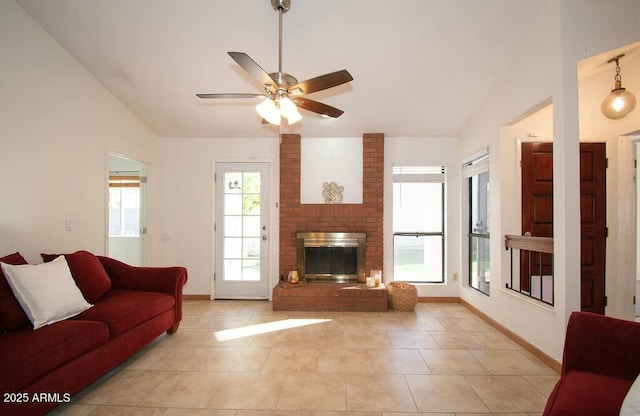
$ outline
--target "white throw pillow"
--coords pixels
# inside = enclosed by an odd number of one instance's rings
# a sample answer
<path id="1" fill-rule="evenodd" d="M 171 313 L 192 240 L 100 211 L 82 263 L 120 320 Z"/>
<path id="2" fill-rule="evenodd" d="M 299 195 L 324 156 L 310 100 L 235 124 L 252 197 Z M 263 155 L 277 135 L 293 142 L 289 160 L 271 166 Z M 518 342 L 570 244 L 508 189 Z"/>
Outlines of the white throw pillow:
<path id="1" fill-rule="evenodd" d="M 640 376 L 638 376 L 632 385 L 623 402 L 621 408 L 620 412 L 620 416 L 636 416 L 640 415 Z"/>
<path id="2" fill-rule="evenodd" d="M 72 317 L 93 306 L 87 303 L 79 289 L 76 285 L 64 256 L 60 256 L 51 262 L 35 265 L 11 265 L 4 263 L 0 263 L 2 269 L 15 296 L 33 325 L 34 329 Z"/>

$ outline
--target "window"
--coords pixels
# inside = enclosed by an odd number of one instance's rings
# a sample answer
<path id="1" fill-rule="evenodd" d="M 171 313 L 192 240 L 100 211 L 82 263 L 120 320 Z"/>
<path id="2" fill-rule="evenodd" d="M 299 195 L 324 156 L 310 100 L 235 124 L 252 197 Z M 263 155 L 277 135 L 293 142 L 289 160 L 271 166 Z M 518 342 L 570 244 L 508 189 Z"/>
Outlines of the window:
<path id="1" fill-rule="evenodd" d="M 111 175 L 109 178 L 109 236 L 139 236 L 140 230 L 140 176 L 119 176 Z"/>
<path id="2" fill-rule="evenodd" d="M 468 201 L 466 215 L 468 219 L 467 227 L 468 245 L 468 280 L 469 286 L 489 296 L 490 292 L 490 249 L 489 196 L 489 154 L 485 153 L 463 165 L 463 175 L 468 193 Z"/>
<path id="3" fill-rule="evenodd" d="M 394 280 L 421 283 L 444 283 L 444 260 L 445 256 L 444 243 L 444 175 L 445 171 L 443 166 L 421 166 L 405 167 L 393 166 L 393 222 Z"/>

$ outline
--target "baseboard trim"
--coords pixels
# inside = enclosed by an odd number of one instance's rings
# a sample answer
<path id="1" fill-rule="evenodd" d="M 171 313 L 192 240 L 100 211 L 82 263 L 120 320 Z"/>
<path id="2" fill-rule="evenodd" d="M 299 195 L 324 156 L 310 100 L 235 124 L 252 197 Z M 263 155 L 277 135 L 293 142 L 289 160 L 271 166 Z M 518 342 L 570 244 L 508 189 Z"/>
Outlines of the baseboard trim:
<path id="1" fill-rule="evenodd" d="M 524 348 L 533 355 L 550 367 L 560 375 L 562 364 L 560 363 L 526 340 L 508 329 L 479 310 L 464 300 L 459 298 L 458 302 L 460 303 L 472 312 L 477 315 L 499 331 Z"/>
<path id="2" fill-rule="evenodd" d="M 183 300 L 211 300 L 211 299 L 210 295 L 191 295 L 183 294 Z"/>
<path id="3" fill-rule="evenodd" d="M 432 302 L 435 303 L 460 303 L 460 298 L 458 297 L 419 297 L 417 302 L 426 303 Z"/>

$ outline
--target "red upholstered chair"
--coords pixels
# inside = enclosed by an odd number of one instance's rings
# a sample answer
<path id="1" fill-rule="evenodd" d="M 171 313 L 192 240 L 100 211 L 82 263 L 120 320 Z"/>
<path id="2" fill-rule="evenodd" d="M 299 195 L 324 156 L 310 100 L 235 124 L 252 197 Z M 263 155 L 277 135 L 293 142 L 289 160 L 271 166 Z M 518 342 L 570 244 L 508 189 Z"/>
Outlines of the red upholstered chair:
<path id="1" fill-rule="evenodd" d="M 570 316 L 565 340 L 561 376 L 550 396 L 543 414 L 545 416 L 618 416 L 623 400 L 640 371 L 640 323 L 622 320 L 585 312 L 575 312 Z"/>

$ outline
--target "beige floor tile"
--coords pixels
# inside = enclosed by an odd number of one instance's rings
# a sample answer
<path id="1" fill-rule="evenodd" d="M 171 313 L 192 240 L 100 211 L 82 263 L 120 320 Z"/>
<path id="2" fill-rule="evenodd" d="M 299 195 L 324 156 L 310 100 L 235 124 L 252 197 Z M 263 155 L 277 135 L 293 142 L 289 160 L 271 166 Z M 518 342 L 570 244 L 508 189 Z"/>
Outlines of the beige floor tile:
<path id="1" fill-rule="evenodd" d="M 432 373 L 417 349 L 390 349 L 382 350 L 370 350 L 373 364 L 373 368 L 376 373 L 397 374 L 428 374 Z"/>
<path id="2" fill-rule="evenodd" d="M 122 370 L 113 373 L 111 377 L 101 379 L 71 399 L 74 403 L 106 405 L 134 406 L 140 404 L 143 399 L 162 382 L 163 379 L 170 376 L 171 372 L 142 371 L 134 370 Z"/>
<path id="3" fill-rule="evenodd" d="M 497 331 L 488 331 L 484 332 L 475 332 L 475 335 L 490 349 L 504 349 L 519 350 L 523 350 L 523 348 L 505 335 Z"/>
<path id="4" fill-rule="evenodd" d="M 355 329 L 345 332 L 342 337 L 343 342 L 342 347 L 347 348 L 391 348 L 391 344 L 388 337 L 386 330 L 377 329 L 373 330 L 364 327 L 362 328 Z"/>
<path id="5" fill-rule="evenodd" d="M 314 372 L 318 371 L 318 364 L 320 356 L 320 349 L 314 348 L 309 348 L 303 349 L 295 347 L 276 347 L 271 349 L 267 358 L 261 369 L 262 372 Z"/>
<path id="6" fill-rule="evenodd" d="M 476 336 L 476 333 L 467 331 L 429 331 L 430 335 L 436 342 L 440 349 L 452 349 L 456 350 L 471 349 L 484 349 L 488 347 Z"/>
<path id="7" fill-rule="evenodd" d="M 475 358 L 475 357 L 466 350 L 421 350 L 420 352 L 433 374 L 452 375 L 479 375 L 488 374 L 487 370 Z"/>
<path id="8" fill-rule="evenodd" d="M 344 349 L 325 349 L 321 351 L 319 358 L 318 367 L 317 371 L 327 373 L 358 373 L 373 374 L 374 370 L 372 363 L 372 359 L 371 352 L 378 350 L 365 348 L 346 348 Z"/>
<path id="9" fill-rule="evenodd" d="M 211 371 L 216 369 L 211 364 L 215 356 L 219 353 L 221 349 L 216 347 L 174 347 L 151 367 L 152 370 L 177 371 Z"/>
<path id="10" fill-rule="evenodd" d="M 443 317 L 475 317 L 477 316 L 460 304 L 454 303 L 418 303 L 415 313 L 420 316 Z"/>
<path id="11" fill-rule="evenodd" d="M 241 371 L 243 372 L 250 371 L 258 372 L 265 362 L 271 349 L 259 347 L 230 347 L 226 348 L 221 348 L 219 352 L 212 357 L 210 362 L 205 365 L 215 371 L 230 371 L 234 372 Z"/>
<path id="12" fill-rule="evenodd" d="M 159 346 L 154 346 L 150 348 L 145 348 L 125 362 L 121 367 L 130 370 L 149 370 L 159 361 L 168 355 L 173 350 L 170 348 L 166 348 Z"/>
<path id="13" fill-rule="evenodd" d="M 163 347 L 175 347 L 182 346 L 195 347 L 204 346 L 208 343 L 212 333 L 212 329 L 192 328 L 180 328 L 178 331 L 170 336 L 167 336 L 163 343 Z"/>
<path id="14" fill-rule="evenodd" d="M 356 410 L 361 411 L 391 411 L 412 412 L 416 412 L 416 406 L 404 376 L 400 375 L 379 374 L 374 378 L 360 374 L 347 374 L 347 410 L 352 411 Z"/>
<path id="15" fill-rule="evenodd" d="M 208 408 L 229 409 L 274 409 L 282 392 L 284 381 L 286 377 L 286 373 L 257 374 L 252 372 L 250 373 L 230 373 L 223 382 L 207 405 Z"/>
<path id="16" fill-rule="evenodd" d="M 298 410 L 263 410 L 238 410 L 238 413 L 234 416 L 313 416 L 316 414 L 312 411 Z M 343 413 L 337 413 L 343 416 L 347 416 Z"/>
<path id="17" fill-rule="evenodd" d="M 525 375 L 524 378 L 546 397 L 548 398 L 556 384 L 559 379 L 559 375 Z"/>
<path id="18" fill-rule="evenodd" d="M 521 376 L 465 376 L 467 380 L 478 394 L 487 407 L 493 412 L 538 412 L 543 410 L 546 403 L 546 399 L 540 392 Z"/>
<path id="19" fill-rule="evenodd" d="M 150 408 L 142 407 L 120 406 L 97 406 L 88 416 L 165 416 L 166 408 Z M 66 416 L 68 416 L 72 414 L 65 413 Z"/>
<path id="20" fill-rule="evenodd" d="M 532 355 L 525 351 L 499 350 L 471 350 L 470 352 L 492 375 L 540 375 L 545 374 L 550 375 L 554 374 L 554 371 Z"/>
<path id="21" fill-rule="evenodd" d="M 439 348 L 439 346 L 429 332 L 430 331 L 418 331 L 396 330 L 388 330 L 387 333 L 390 341 L 393 348 L 422 348 L 426 349 Z"/>
<path id="22" fill-rule="evenodd" d="M 209 401 L 220 386 L 228 374 L 224 372 L 212 372 L 202 371 L 196 372 L 178 371 L 169 373 L 162 377 L 158 377 L 161 382 L 140 404 L 141 406 L 162 407 L 191 408 L 204 408 Z"/>
<path id="23" fill-rule="evenodd" d="M 286 377 L 281 396 L 276 407 L 279 410 L 346 410 L 345 376 L 343 374 L 329 373 L 289 373 Z"/>
<path id="24" fill-rule="evenodd" d="M 447 331 L 473 331 L 477 332 L 484 331 L 496 331 L 493 327 L 480 318 L 475 316 L 469 317 L 453 317 L 450 316 L 446 317 L 437 317 L 438 321 L 444 326 Z"/>
<path id="25" fill-rule="evenodd" d="M 237 410 L 208 409 L 187 409 L 169 408 L 163 416 L 237 416 Z"/>
<path id="26" fill-rule="evenodd" d="M 52 416 L 60 415 L 69 416 L 87 416 L 92 412 L 100 406 L 96 405 L 73 404 L 73 399 L 71 404 L 63 404 L 57 407 L 50 411 L 47 415 Z"/>
<path id="27" fill-rule="evenodd" d="M 463 376 L 453 375 L 405 375 L 419 412 L 487 412 L 489 411 L 478 395 L 465 379 Z"/>
<path id="28" fill-rule="evenodd" d="M 370 329 L 397 329 L 402 327 L 401 321 L 399 316 L 388 314 L 373 313 L 369 315 L 362 316 L 361 319 L 365 328 Z"/>
<path id="29" fill-rule="evenodd" d="M 424 317 L 413 315 L 405 317 L 400 317 L 400 321 L 402 325 L 405 330 L 432 330 L 441 331 L 446 329 L 444 327 L 437 318 L 433 317 Z"/>

